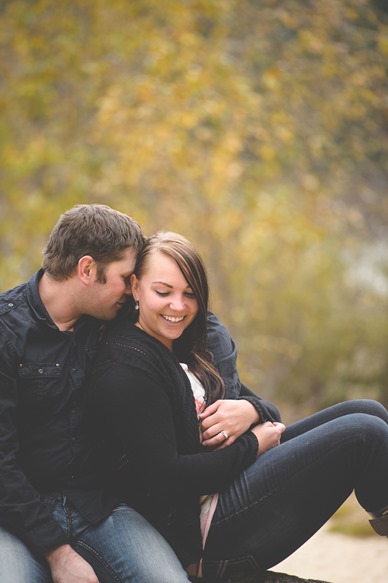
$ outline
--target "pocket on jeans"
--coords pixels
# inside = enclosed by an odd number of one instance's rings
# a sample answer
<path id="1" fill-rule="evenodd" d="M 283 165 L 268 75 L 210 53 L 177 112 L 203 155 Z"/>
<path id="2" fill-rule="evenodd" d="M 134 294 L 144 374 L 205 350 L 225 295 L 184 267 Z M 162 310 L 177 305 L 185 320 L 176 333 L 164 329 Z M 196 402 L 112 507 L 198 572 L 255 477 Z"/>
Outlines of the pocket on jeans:
<path id="1" fill-rule="evenodd" d="M 248 555 L 232 559 L 226 559 L 215 561 L 203 559 L 203 569 L 205 577 L 212 579 L 226 580 L 229 578 L 237 579 L 241 577 L 247 577 L 257 575 L 264 571 L 258 564 L 252 555 Z"/>

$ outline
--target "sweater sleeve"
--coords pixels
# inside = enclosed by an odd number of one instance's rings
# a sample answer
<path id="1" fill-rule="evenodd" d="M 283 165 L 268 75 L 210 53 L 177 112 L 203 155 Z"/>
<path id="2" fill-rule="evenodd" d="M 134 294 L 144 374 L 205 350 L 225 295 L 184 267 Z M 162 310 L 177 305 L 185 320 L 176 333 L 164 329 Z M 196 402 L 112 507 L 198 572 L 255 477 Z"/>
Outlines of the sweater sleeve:
<path id="1" fill-rule="evenodd" d="M 225 486 L 256 459 L 258 447 L 257 437 L 251 432 L 247 432 L 229 447 L 213 452 L 202 451 L 190 454 L 179 453 L 173 413 L 167 392 L 163 386 L 144 372 L 121 363 L 116 362 L 93 379 L 90 397 L 91 410 L 99 427 L 111 445 L 119 452 L 124 452 L 128 458 L 128 466 L 131 470 L 131 481 L 140 480 L 151 493 L 155 487 L 158 492 L 191 492 L 199 495 L 213 493 Z"/>

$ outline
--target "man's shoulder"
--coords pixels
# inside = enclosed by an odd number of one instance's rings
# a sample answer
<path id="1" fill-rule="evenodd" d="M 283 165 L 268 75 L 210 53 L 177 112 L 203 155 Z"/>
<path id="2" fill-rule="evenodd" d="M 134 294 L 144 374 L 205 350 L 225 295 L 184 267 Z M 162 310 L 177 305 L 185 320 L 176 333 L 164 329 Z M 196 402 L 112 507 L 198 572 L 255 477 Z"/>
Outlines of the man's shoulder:
<path id="1" fill-rule="evenodd" d="M 8 313 L 13 311 L 25 301 L 28 285 L 28 281 L 19 285 L 4 292 L 0 293 L 0 316 Z"/>
<path id="2" fill-rule="evenodd" d="M 30 330 L 35 327 L 39 319 L 39 307 L 36 301 L 34 300 L 35 288 L 37 289 L 37 279 L 35 274 L 31 279 L 12 288 L 0 294 L 0 336 L 3 342 L 13 346 L 14 351 L 15 346 L 25 342 Z"/>
<path id="3" fill-rule="evenodd" d="M 25 321 L 25 308 L 27 304 L 26 297 L 27 284 L 25 283 L 17 286 L 0 294 L 0 348 L 1 358 L 0 356 L 2 370 L 6 363 L 12 363 L 18 353 L 16 349 L 22 328 L 21 321 Z M 23 334 L 27 334 L 25 324 L 23 327 Z"/>
<path id="4" fill-rule="evenodd" d="M 30 279 L 6 291 L 0 293 L 0 316 L 14 311 L 21 306 L 28 306 L 29 311 L 32 306 L 32 311 L 39 310 L 40 300 L 38 288 L 40 278 L 41 278 L 43 272 L 42 268 L 32 275 Z"/>

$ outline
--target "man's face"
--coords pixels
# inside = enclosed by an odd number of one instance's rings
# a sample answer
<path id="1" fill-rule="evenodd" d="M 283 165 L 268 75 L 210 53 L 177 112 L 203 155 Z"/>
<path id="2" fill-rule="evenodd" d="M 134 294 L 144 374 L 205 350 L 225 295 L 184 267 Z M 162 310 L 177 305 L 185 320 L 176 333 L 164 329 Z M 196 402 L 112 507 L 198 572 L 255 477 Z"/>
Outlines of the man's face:
<path id="1" fill-rule="evenodd" d="M 136 258 L 136 254 L 133 248 L 126 249 L 122 259 L 108 264 L 105 271 L 105 283 L 101 283 L 95 280 L 91 289 L 90 297 L 88 297 L 88 305 L 86 308 L 86 313 L 99 319 L 106 320 L 110 320 L 114 318 L 120 309 L 126 303 L 126 296 L 131 294 L 130 281 L 130 277 L 134 269 Z"/>

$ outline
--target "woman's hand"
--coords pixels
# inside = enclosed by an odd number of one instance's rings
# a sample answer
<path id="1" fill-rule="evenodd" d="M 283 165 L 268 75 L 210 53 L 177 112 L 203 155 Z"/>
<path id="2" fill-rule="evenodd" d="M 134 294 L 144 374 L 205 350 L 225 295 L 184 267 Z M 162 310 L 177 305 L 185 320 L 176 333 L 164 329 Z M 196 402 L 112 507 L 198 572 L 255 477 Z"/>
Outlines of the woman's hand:
<path id="1" fill-rule="evenodd" d="M 230 400 L 226 399 L 217 401 L 208 406 L 200 416 L 200 428 L 202 432 L 202 445 L 216 449 L 220 449 L 230 445 L 241 435 L 247 431 L 253 424 L 259 422 L 259 414 L 251 403 L 245 400 Z"/>
<path id="2" fill-rule="evenodd" d="M 285 429 L 285 424 L 278 422 L 265 422 L 265 423 L 254 426 L 251 431 L 255 434 L 258 440 L 259 444 L 258 452 L 258 456 L 275 447 L 280 444 L 281 436 Z"/>

